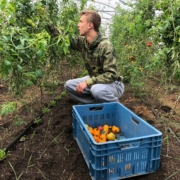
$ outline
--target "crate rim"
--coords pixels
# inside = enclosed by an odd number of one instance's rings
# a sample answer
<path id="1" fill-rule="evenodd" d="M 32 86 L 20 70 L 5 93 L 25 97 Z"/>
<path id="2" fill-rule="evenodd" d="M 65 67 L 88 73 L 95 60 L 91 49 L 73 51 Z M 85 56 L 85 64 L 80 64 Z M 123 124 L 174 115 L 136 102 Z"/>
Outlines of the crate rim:
<path id="1" fill-rule="evenodd" d="M 81 107 L 86 106 L 91 107 L 96 106 L 98 107 L 104 105 L 114 104 L 118 104 L 122 106 L 131 114 L 132 114 L 137 117 L 142 121 L 144 121 L 145 124 L 149 126 L 154 130 L 158 133 L 157 134 L 153 134 L 144 136 L 141 136 L 141 139 L 153 137 L 157 137 L 162 136 L 162 132 L 157 129 L 151 125 L 143 119 L 135 114 L 135 113 L 130 110 L 125 106 L 122 103 L 118 102 L 108 102 L 110 103 L 105 103 L 91 104 L 75 105 L 72 106 L 73 110 L 77 113 L 76 114 L 81 122 L 86 131 L 93 142 L 94 144 L 99 145 L 110 144 L 115 142 L 119 143 L 117 142 L 127 142 L 127 139 L 123 139 L 114 141 L 109 141 L 108 143 L 108 141 L 101 143 L 96 142 L 88 130 L 85 126 L 85 125 L 77 110 L 76 111 L 76 107 Z M 128 142 L 129 141 L 139 140 L 139 137 L 134 137 L 136 138 L 128 138 Z"/>

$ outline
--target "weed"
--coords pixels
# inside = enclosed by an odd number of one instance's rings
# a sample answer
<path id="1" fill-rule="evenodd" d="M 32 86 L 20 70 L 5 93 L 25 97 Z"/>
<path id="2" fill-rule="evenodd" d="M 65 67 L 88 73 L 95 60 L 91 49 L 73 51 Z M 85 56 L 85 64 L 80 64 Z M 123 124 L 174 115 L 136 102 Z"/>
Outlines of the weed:
<path id="1" fill-rule="evenodd" d="M 41 119 L 39 117 L 34 120 L 34 124 L 38 124 L 41 123 Z"/>
<path id="2" fill-rule="evenodd" d="M 57 100 L 60 100 L 61 98 L 60 94 L 58 97 L 57 95 Z"/>
<path id="3" fill-rule="evenodd" d="M 44 114 L 48 114 L 50 111 L 50 109 L 48 108 L 43 108 L 42 111 Z"/>
<path id="4" fill-rule="evenodd" d="M 23 101 L 22 103 L 27 112 L 31 111 L 30 110 L 29 105 L 28 107 L 27 102 Z"/>
<path id="5" fill-rule="evenodd" d="M 4 117 L 6 114 L 11 113 L 17 108 L 17 103 L 15 102 L 6 102 L 2 104 L 0 108 L 1 112 L 1 116 Z"/>
<path id="6" fill-rule="evenodd" d="M 60 95 L 62 97 L 66 96 L 67 95 L 66 91 L 62 91 Z"/>
<path id="7" fill-rule="evenodd" d="M 26 124 L 26 122 L 21 118 L 17 118 L 17 119 L 14 123 L 15 126 L 20 126 L 24 124 Z"/>
<path id="8" fill-rule="evenodd" d="M 0 149 L 0 161 L 3 161 L 7 156 L 6 151 L 5 153 L 5 149 Z"/>
<path id="9" fill-rule="evenodd" d="M 49 95 L 53 95 L 53 94 L 52 90 L 50 93 L 49 91 Z"/>
<path id="10" fill-rule="evenodd" d="M 50 106 L 55 106 L 56 105 L 56 101 L 52 100 L 51 102 L 50 100 Z"/>

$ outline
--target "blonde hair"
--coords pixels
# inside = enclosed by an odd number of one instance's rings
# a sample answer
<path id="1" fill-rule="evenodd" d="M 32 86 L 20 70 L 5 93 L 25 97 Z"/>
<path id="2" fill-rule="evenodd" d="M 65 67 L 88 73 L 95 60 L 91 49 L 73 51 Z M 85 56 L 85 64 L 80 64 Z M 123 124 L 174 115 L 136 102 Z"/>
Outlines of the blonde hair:
<path id="1" fill-rule="evenodd" d="M 80 16 L 84 15 L 87 16 L 87 20 L 88 22 L 92 22 L 94 26 L 94 29 L 97 33 L 99 30 L 99 29 L 101 22 L 101 17 L 100 16 L 96 11 L 92 10 L 83 10 L 82 12 L 81 10 Z"/>

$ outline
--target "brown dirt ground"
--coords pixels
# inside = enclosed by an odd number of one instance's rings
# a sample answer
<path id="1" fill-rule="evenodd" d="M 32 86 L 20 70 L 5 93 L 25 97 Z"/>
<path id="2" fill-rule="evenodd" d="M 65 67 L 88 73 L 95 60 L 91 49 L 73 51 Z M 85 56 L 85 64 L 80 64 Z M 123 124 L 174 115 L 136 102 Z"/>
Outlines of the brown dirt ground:
<path id="1" fill-rule="evenodd" d="M 0 163 L 0 179 L 3 180 L 80 180 L 89 180 L 91 179 L 88 168 L 77 144 L 72 134 L 72 106 L 78 103 L 70 97 L 67 96 L 57 101 L 56 105 L 50 108 L 51 110 L 49 114 L 44 114 L 41 118 L 42 120 L 40 124 L 32 126 L 24 135 L 25 139 L 21 139 L 9 149 L 9 154 L 5 160 Z M 139 97 L 135 97 L 133 91 L 129 88 L 128 84 L 124 84 L 126 89 L 124 95 L 120 98 L 120 102 L 163 133 L 162 147 L 160 168 L 155 173 L 129 178 L 139 180 L 143 179 L 150 180 L 180 179 L 180 141 L 178 137 L 180 137 L 180 118 L 178 112 L 180 105 L 180 101 L 176 102 L 176 109 L 173 108 L 178 95 L 178 91 L 173 91 L 165 96 L 157 97 L 151 93 L 146 93 Z M 40 99 L 37 95 L 33 101 L 21 106 L 16 114 L 9 115 L 0 120 L 0 148 L 2 149 L 8 146 L 25 128 L 29 122 L 40 116 L 42 107 L 39 104 Z M 10 99 L 14 99 L 7 94 L 7 88 L 4 86 L 0 86 L 0 103 Z M 156 89 L 152 87 L 158 87 L 155 81 L 151 80 L 151 88 L 149 92 L 161 91 L 160 95 L 165 94 L 163 89 Z M 47 92 L 43 98 L 44 106 L 48 106 L 49 101 L 53 98 Z M 16 121 L 19 116 L 26 124 L 15 126 L 14 122 Z M 58 95 L 63 90 L 63 86 L 60 85 L 54 94 Z M 29 98 L 30 94 L 27 93 L 23 100 Z M 38 91 L 34 86 L 34 91 Z M 165 101 L 161 102 L 163 98 Z"/>

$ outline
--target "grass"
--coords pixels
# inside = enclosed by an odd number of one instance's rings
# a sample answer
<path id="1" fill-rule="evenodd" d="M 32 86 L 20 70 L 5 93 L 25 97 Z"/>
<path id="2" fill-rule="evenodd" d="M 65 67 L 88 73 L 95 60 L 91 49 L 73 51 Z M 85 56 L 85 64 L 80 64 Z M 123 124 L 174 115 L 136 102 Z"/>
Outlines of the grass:
<path id="1" fill-rule="evenodd" d="M 32 158 L 32 154 L 31 154 L 29 159 L 28 162 L 26 170 L 26 174 L 28 172 L 28 168 L 35 166 L 35 164 L 30 164 Z"/>
<path id="2" fill-rule="evenodd" d="M 42 156 L 47 150 L 52 143 L 56 142 L 57 138 L 58 138 L 63 134 L 65 130 L 62 130 L 64 131 L 60 131 L 62 132 L 57 136 L 48 144 L 47 149 L 46 147 L 42 153 L 41 152 L 40 159 Z"/>
<path id="3" fill-rule="evenodd" d="M 68 153 L 69 156 L 69 152 L 77 149 L 75 148 L 71 148 L 69 149 L 64 146 L 65 149 Z"/>
<path id="4" fill-rule="evenodd" d="M 180 170 L 179 170 L 175 172 L 169 176 L 164 180 L 166 180 L 170 179 L 178 173 L 180 172 Z"/>
<path id="5" fill-rule="evenodd" d="M 16 180 L 20 180 L 20 179 L 23 174 L 23 171 L 18 177 L 14 168 L 10 162 L 8 162 L 11 168 L 12 169 L 15 176 L 15 178 Z"/>

